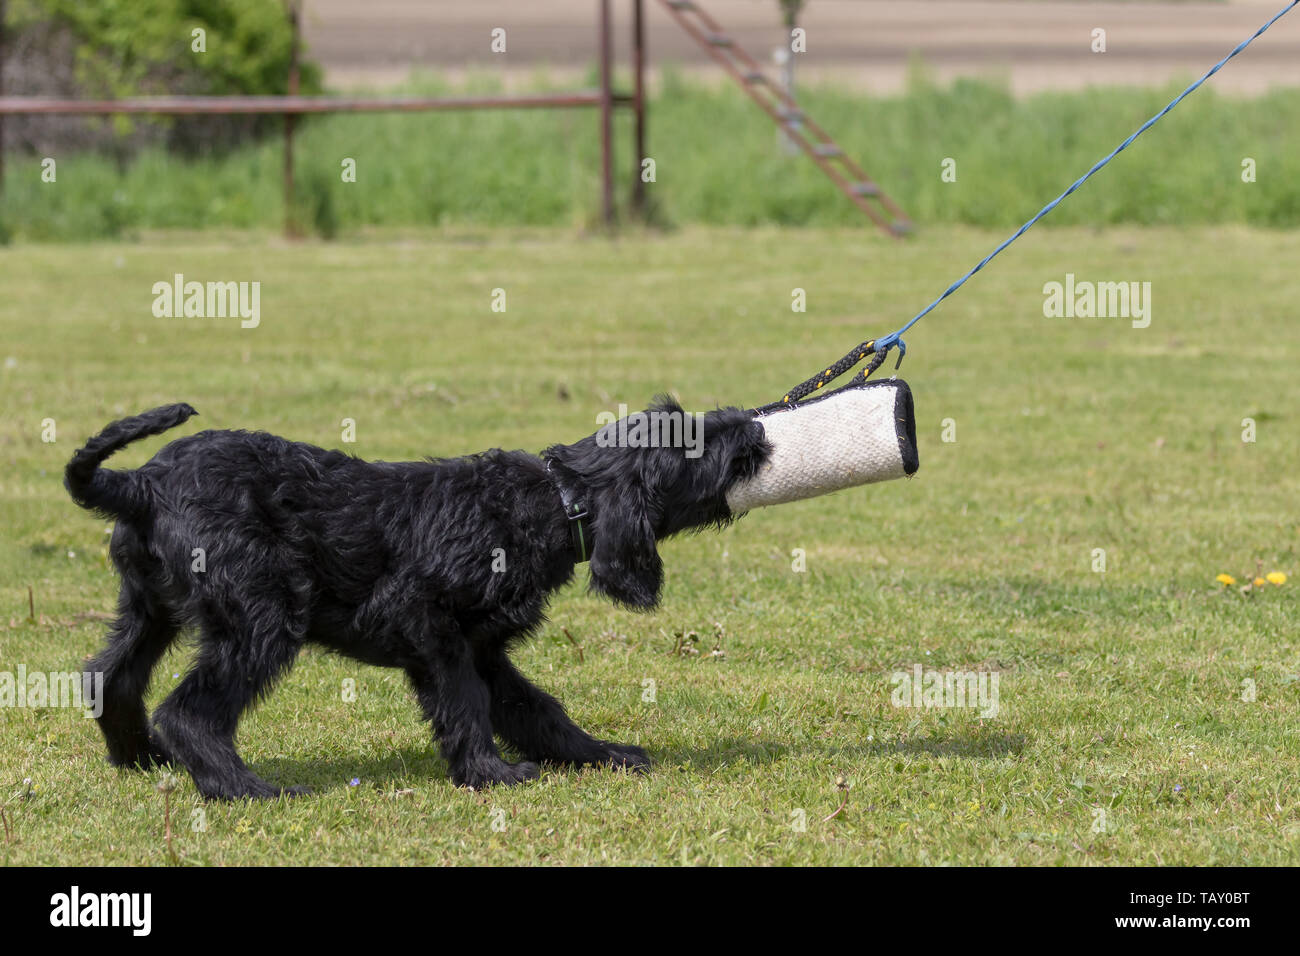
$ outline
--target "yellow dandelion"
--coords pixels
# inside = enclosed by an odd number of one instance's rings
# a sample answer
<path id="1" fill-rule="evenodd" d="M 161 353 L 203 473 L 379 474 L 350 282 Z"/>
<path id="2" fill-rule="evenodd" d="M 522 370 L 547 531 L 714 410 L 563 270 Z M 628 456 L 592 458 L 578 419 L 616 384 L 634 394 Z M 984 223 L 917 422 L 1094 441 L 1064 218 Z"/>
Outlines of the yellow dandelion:
<path id="1" fill-rule="evenodd" d="M 1275 571 L 1269 573 L 1266 577 L 1268 582 L 1279 586 L 1285 583 L 1287 579 L 1287 575 L 1283 572 Z"/>
<path id="2" fill-rule="evenodd" d="M 1262 578 L 1256 577 L 1252 583 L 1253 587 L 1260 588 L 1264 587 L 1267 582 Z"/>
<path id="3" fill-rule="evenodd" d="M 1232 576 L 1226 573 L 1222 573 L 1216 576 L 1216 581 L 1226 586 L 1231 586 L 1236 583 L 1236 579 Z"/>

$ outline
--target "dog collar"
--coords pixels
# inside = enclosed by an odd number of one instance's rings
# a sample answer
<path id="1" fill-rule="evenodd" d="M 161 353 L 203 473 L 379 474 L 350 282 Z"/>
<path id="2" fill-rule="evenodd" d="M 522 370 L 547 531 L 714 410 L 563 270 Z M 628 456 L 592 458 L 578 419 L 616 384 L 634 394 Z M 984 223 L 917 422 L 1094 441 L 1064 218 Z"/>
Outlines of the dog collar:
<path id="1" fill-rule="evenodd" d="M 578 498 L 554 473 L 551 468 L 551 462 L 548 458 L 545 465 L 560 496 L 564 512 L 568 522 L 574 554 L 578 563 L 589 561 L 593 538 L 589 524 L 589 514 L 585 500 Z"/>

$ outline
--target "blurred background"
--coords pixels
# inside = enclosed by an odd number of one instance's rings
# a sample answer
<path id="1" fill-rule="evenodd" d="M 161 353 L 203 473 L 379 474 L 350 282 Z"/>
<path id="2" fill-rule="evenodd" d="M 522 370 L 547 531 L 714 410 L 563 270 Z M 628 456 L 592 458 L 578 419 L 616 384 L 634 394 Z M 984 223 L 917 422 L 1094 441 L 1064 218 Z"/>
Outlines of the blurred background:
<path id="1" fill-rule="evenodd" d="M 1274 12 L 1274 3 L 872 2 L 868 0 L 707 0 L 700 7 L 818 122 L 915 223 L 961 223 L 1002 228 L 1019 222 Z M 599 110 L 565 109 L 323 114 L 294 119 L 293 190 L 286 190 L 282 117 L 275 115 L 3 115 L 4 194 L 0 209 L 0 235 L 40 239 L 114 237 L 157 228 L 280 228 L 327 237 L 372 226 L 467 225 L 591 225 L 604 219 Z M 310 94 L 445 97 L 600 92 L 599 0 L 481 0 L 477 2 L 286 0 L 6 0 L 3 94 L 89 100 L 162 95 Z M 645 102 L 642 148 L 656 163 L 656 186 L 631 210 L 636 161 L 632 111 L 614 110 L 610 145 L 618 218 L 662 225 L 851 225 L 864 215 L 788 144 L 694 36 L 658 0 L 644 0 Z M 1134 151 L 1107 173 L 1121 187 L 1060 208 L 1053 223 L 1249 224 L 1290 227 L 1300 217 L 1300 33 L 1283 23 L 1227 68 L 1159 131 L 1167 150 Z M 633 97 L 633 1 L 612 0 L 610 14 L 612 96 Z M 1263 154 L 1280 189 L 1235 189 L 1241 157 Z M 53 191 L 29 171 L 47 156 L 70 172 Z M 361 164 L 363 189 L 347 189 L 338 172 L 344 156 Z M 960 157 L 962 188 L 942 181 L 936 171 L 946 157 Z M 791 23 L 805 32 L 802 50 L 789 55 Z"/>

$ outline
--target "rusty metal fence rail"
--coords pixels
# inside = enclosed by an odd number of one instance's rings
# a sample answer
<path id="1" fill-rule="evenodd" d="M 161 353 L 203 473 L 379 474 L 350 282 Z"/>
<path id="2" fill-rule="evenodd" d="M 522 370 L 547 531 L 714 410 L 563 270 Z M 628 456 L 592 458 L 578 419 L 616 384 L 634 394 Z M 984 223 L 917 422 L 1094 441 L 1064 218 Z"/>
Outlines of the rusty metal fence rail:
<path id="1" fill-rule="evenodd" d="M 286 12 L 294 35 L 288 78 L 289 95 L 221 96 L 154 96 L 105 100 L 87 100 L 5 96 L 0 84 L 0 188 L 3 184 L 3 120 L 6 115 L 130 115 L 275 114 L 285 117 L 284 180 L 286 231 L 293 234 L 293 154 L 294 118 L 307 114 L 376 112 L 417 112 L 498 109 L 598 108 L 600 112 L 601 206 L 604 223 L 615 222 L 612 115 L 615 108 L 630 108 L 634 114 L 635 161 L 630 204 L 635 215 L 644 213 L 644 186 L 641 176 L 641 159 L 645 154 L 646 109 L 644 76 L 645 52 L 642 0 L 632 0 L 632 46 L 634 89 L 631 94 L 617 93 L 612 89 L 612 31 L 611 0 L 597 0 L 600 85 L 598 89 L 534 95 L 441 97 L 297 96 L 301 0 L 285 0 Z M 0 65 L 2 69 L 5 46 L 4 24 L 5 0 L 0 0 Z"/>

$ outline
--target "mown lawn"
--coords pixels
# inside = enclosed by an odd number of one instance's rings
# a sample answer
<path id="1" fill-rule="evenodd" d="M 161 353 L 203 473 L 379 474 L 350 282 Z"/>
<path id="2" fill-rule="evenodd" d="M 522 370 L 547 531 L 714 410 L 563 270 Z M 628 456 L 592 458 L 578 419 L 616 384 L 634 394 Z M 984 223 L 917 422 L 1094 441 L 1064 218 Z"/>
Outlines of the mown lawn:
<path id="1" fill-rule="evenodd" d="M 553 770 L 538 784 L 478 794 L 451 787 L 401 675 L 310 652 L 240 729 L 241 752 L 260 775 L 316 791 L 294 802 L 203 806 L 184 775 L 174 796 L 175 856 L 183 864 L 527 863 L 1254 864 L 1300 863 L 1300 665 L 1296 636 L 1300 561 L 1296 274 L 1300 234 L 1231 228 L 1124 228 L 1037 230 L 914 330 L 903 371 L 917 397 L 922 468 L 916 478 L 755 513 L 725 532 L 664 544 L 669 578 L 661 611 L 638 616 L 584 594 L 585 574 L 553 603 L 552 621 L 517 661 L 594 733 L 647 745 L 658 764 L 651 776 Z M 693 230 L 606 240 L 558 231 L 388 232 L 333 244 L 289 244 L 257 234 L 147 236 L 133 245 L 16 246 L 0 251 L 0 450 L 0 672 L 72 670 L 99 645 L 116 594 L 103 523 L 73 506 L 60 487 L 62 465 L 79 443 L 110 419 L 169 401 L 190 400 L 202 416 L 180 430 L 246 426 L 339 448 L 341 420 L 356 420 L 355 454 L 378 459 L 460 454 L 496 445 L 533 449 L 593 432 L 597 413 L 671 389 L 691 408 L 768 402 L 866 336 L 895 328 L 1001 237 L 951 226 L 895 245 L 864 230 Z M 94 723 L 72 710 L 0 707 L 0 796 L 12 833 L 0 852 L 7 863 L 167 864 L 160 776 L 111 769 Z M 155 319 L 151 286 L 179 272 L 194 280 L 261 280 L 261 326 L 244 330 L 235 319 Z M 1044 318 L 1042 286 L 1070 273 L 1087 280 L 1152 282 L 1152 321 Z M 999 674 L 1000 712 L 893 707 L 891 673 L 914 667 Z M 1245 583 L 1259 570 L 1291 573 L 1291 583 L 1243 592 L 1214 582 L 1222 571 Z M 187 656 L 176 652 L 155 674 L 154 703 L 176 683 Z M 153 438 L 113 460 L 138 465 L 164 441 Z M 677 633 L 693 631 L 701 653 L 676 655 Z M 793 288 L 807 290 L 808 313 L 791 313 Z M 506 290 L 507 312 L 490 311 L 494 288 Z M 1257 441 L 1242 442 L 1244 418 L 1255 420 Z"/>

